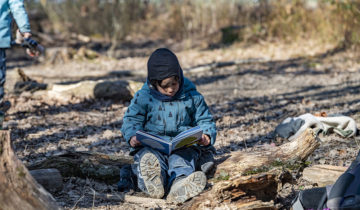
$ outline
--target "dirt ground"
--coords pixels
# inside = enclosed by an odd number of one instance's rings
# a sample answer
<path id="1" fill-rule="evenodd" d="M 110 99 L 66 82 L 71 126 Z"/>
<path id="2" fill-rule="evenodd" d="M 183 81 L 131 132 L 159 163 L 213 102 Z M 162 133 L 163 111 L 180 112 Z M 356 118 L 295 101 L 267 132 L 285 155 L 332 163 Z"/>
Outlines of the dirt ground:
<path id="1" fill-rule="evenodd" d="M 256 149 L 258 145 L 280 143 L 274 139 L 274 128 L 287 117 L 292 117 L 307 113 L 325 112 L 329 114 L 340 114 L 352 117 L 358 124 L 360 119 L 360 64 L 357 60 L 357 56 L 352 50 L 336 49 L 334 45 L 310 41 L 289 44 L 265 43 L 250 46 L 238 44 L 218 49 L 201 49 L 176 52 L 185 73 L 197 86 L 198 90 L 204 95 L 216 121 L 218 132 L 216 144 L 217 157 L 239 150 L 250 151 Z M 8 50 L 8 74 L 6 86 L 7 93 L 6 98 L 13 103 L 5 122 L 5 127 L 11 130 L 11 136 L 17 156 L 26 164 L 59 154 L 66 150 L 85 151 L 96 151 L 109 154 L 128 155 L 128 146 L 124 141 L 120 132 L 123 115 L 129 103 L 111 100 L 95 100 L 82 101 L 74 97 L 67 105 L 54 101 L 45 101 L 32 99 L 28 91 L 17 96 L 13 91 L 14 84 L 17 79 L 15 68 L 20 67 L 32 78 L 45 83 L 69 83 L 83 80 L 114 79 L 132 79 L 140 81 L 145 80 L 147 56 L 126 57 L 121 59 L 110 59 L 103 56 L 94 60 L 73 60 L 68 62 L 55 64 L 37 63 L 30 60 L 17 60 L 14 51 Z M 89 179 L 82 179 L 74 177 L 65 177 L 63 191 L 52 194 L 59 204 L 66 209 L 146 209 L 141 205 L 129 204 L 93 197 L 93 192 L 106 193 L 116 192 L 116 184 L 109 185 Z M 307 159 L 313 164 L 328 164 L 348 166 L 354 158 L 360 148 L 358 137 L 346 139 L 334 134 L 320 137 L 324 143 Z M 286 209 L 297 190 L 312 187 L 301 179 L 301 173 L 295 184 L 286 184 L 275 202 Z M 189 69 L 200 65 L 237 60 L 242 62 L 236 65 L 199 72 L 193 72 Z M 154 47 L 145 50 L 150 54 Z"/>

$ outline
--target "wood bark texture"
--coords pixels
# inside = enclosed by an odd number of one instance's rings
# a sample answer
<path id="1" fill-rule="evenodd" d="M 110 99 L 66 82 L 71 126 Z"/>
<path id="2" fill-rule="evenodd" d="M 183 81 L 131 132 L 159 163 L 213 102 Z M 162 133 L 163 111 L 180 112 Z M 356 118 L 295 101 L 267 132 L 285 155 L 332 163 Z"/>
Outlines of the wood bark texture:
<path id="1" fill-rule="evenodd" d="M 65 103 L 69 101 L 74 97 L 82 100 L 89 99 L 94 99 L 101 98 L 128 101 L 134 96 L 134 93 L 142 87 L 143 83 L 129 80 L 118 80 L 114 81 L 102 80 L 96 81 L 83 81 L 73 84 L 49 84 L 46 90 L 36 91 L 32 96 L 36 98 L 41 98 L 45 100 L 56 100 Z"/>
<path id="2" fill-rule="evenodd" d="M 34 210 L 60 209 L 57 205 L 53 197 L 40 185 L 36 182 L 27 169 L 18 158 L 17 158 L 12 149 L 10 141 L 10 132 L 2 130 L 0 133 L 0 199 L 0 209 L 9 210 L 17 210 L 21 209 Z"/>
<path id="3" fill-rule="evenodd" d="M 331 185 L 334 184 L 341 174 L 342 175 L 347 169 L 347 167 L 340 166 L 326 165 L 315 165 L 304 169 L 303 174 L 303 179 L 312 183 L 318 185 L 318 187 L 323 187 L 327 185 Z"/>
<path id="4" fill-rule="evenodd" d="M 25 91 L 31 92 L 33 93 L 32 97 L 39 99 L 48 100 L 54 100 L 58 101 L 62 103 L 67 103 L 74 97 L 82 100 L 91 99 L 96 99 L 101 98 L 128 101 L 132 99 L 134 95 L 143 85 L 143 83 L 131 80 L 86 80 L 75 83 L 67 84 L 50 84 L 40 83 L 26 75 L 22 69 L 17 69 L 19 77 L 19 81 L 15 85 L 14 89 L 15 93 L 19 94 Z"/>
<path id="5" fill-rule="evenodd" d="M 194 209 L 215 208 L 258 209 L 272 209 L 276 208 L 272 202 L 276 195 L 278 188 L 281 188 L 282 181 L 287 177 L 283 170 L 271 170 L 283 165 L 293 164 L 297 161 L 303 161 L 320 145 L 319 140 L 311 129 L 307 129 L 303 134 L 293 141 L 284 144 L 278 147 L 265 147 L 260 151 L 245 152 L 241 151 L 231 153 L 231 156 L 217 167 L 214 178 L 214 185 L 210 190 L 203 193 L 192 201 L 189 208 Z M 259 171 L 259 174 L 248 176 L 249 172 L 256 172 Z M 266 172 L 260 172 L 265 170 L 270 169 Z"/>

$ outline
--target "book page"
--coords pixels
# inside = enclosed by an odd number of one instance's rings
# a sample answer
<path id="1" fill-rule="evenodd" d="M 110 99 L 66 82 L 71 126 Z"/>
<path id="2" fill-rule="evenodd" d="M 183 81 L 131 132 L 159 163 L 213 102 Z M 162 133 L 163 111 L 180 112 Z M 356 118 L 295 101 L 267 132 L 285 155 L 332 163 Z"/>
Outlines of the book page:
<path id="1" fill-rule="evenodd" d="M 189 133 L 198 132 L 199 129 L 200 131 L 200 126 L 195 126 L 197 127 L 193 127 L 187 130 L 182 132 L 176 136 L 175 135 L 174 140 L 176 139 L 180 139 L 189 134 Z"/>
<path id="2" fill-rule="evenodd" d="M 182 133 L 174 138 L 172 144 L 172 150 L 175 150 L 183 147 L 190 146 L 194 144 L 199 140 L 201 139 L 203 133 L 199 126 L 192 128 Z"/>

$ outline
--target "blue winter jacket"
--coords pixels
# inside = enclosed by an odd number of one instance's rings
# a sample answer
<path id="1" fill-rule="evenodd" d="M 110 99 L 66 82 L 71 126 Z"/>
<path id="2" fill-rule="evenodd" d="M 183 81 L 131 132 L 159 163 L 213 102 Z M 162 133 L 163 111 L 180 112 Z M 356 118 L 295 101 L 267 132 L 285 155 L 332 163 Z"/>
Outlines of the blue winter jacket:
<path id="1" fill-rule="evenodd" d="M 0 0 L 0 48 L 8 48 L 10 47 L 11 37 L 11 23 L 12 19 L 10 13 L 11 13 L 14 18 L 19 29 L 22 33 L 26 32 L 30 32 L 30 26 L 27 13 L 26 12 L 24 7 L 23 0 Z"/>
<path id="2" fill-rule="evenodd" d="M 216 125 L 205 101 L 203 96 L 197 91 L 195 85 L 185 77 L 184 79 L 184 85 L 181 93 L 177 99 L 172 101 L 162 101 L 157 99 L 150 94 L 150 89 L 147 82 L 143 85 L 142 89 L 137 92 L 131 102 L 124 116 L 121 130 L 125 139 L 128 143 L 131 137 L 136 135 L 136 131 L 141 130 L 160 136 L 169 141 L 175 136 L 181 132 L 198 125 L 202 128 L 204 134 L 210 135 L 212 146 L 215 142 L 216 138 Z"/>

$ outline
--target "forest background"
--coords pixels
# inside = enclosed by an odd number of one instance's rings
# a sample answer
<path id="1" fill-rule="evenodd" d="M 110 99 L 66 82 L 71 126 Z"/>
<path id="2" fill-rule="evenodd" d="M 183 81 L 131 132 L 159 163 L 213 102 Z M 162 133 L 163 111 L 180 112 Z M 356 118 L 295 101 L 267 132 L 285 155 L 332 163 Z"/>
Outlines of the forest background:
<path id="1" fill-rule="evenodd" d="M 107 50 L 113 50 L 121 43 L 125 42 L 166 41 L 170 43 L 182 43 L 182 48 L 188 49 L 196 47 L 205 48 L 231 44 L 235 42 L 250 44 L 266 41 L 275 41 L 294 42 L 304 39 L 313 39 L 323 42 L 331 42 L 343 47 L 358 46 L 360 42 L 360 3 L 356 1 L 340 0 L 281 0 L 277 1 L 267 0 L 192 0 L 167 1 L 135 0 L 129 1 L 117 0 L 27 0 L 25 2 L 30 13 L 33 29 L 36 33 L 61 34 L 65 37 L 74 33 L 84 35 L 94 40 L 101 41 Z"/>
<path id="2" fill-rule="evenodd" d="M 112 95 L 96 95 L 97 88 L 107 91 L 108 85 L 131 81 L 143 84 L 146 77 L 146 63 L 150 54 L 158 47 L 168 47 L 176 53 L 186 76 L 194 82 L 198 90 L 203 94 L 216 122 L 218 133 L 215 145 L 217 161 L 237 151 L 251 153 L 275 146 L 281 146 L 283 142 L 274 137 L 274 129 L 285 118 L 298 116 L 305 113 L 341 114 L 351 117 L 358 123 L 360 118 L 360 61 L 360 1 L 342 0 L 173 0 L 166 1 L 153 0 L 24 0 L 28 12 L 34 38 L 46 48 L 46 53 L 38 58 L 27 57 L 23 49 L 17 46 L 7 50 L 7 75 L 5 99 L 12 103 L 3 126 L 10 131 L 14 151 L 25 166 L 30 166 L 36 162 L 60 156 L 69 151 L 82 152 L 97 152 L 120 157 L 129 157 L 129 146 L 124 140 L 120 131 L 123 116 L 129 104 L 130 97 L 120 99 L 111 98 L 126 88 L 117 88 Z M 145 208 L 143 203 L 129 203 L 93 196 L 96 194 L 118 194 L 116 182 L 108 183 L 91 177 L 63 174 L 63 188 L 52 194 L 60 206 L 65 208 L 104 209 Z M 346 139 L 332 134 L 320 137 L 323 141 L 307 160 L 310 165 L 327 164 L 344 167 L 349 166 L 360 148 L 360 139 L 356 137 Z M 288 209 L 297 191 L 316 186 L 304 180 L 301 171 L 295 171 L 295 183 L 284 184 L 277 194 L 273 204 L 281 209 Z M 220 180 L 209 176 L 207 191 L 211 191 L 211 185 Z M 20 68 L 28 77 L 19 78 Z M 74 87 L 83 87 L 72 91 L 65 91 Z"/>

